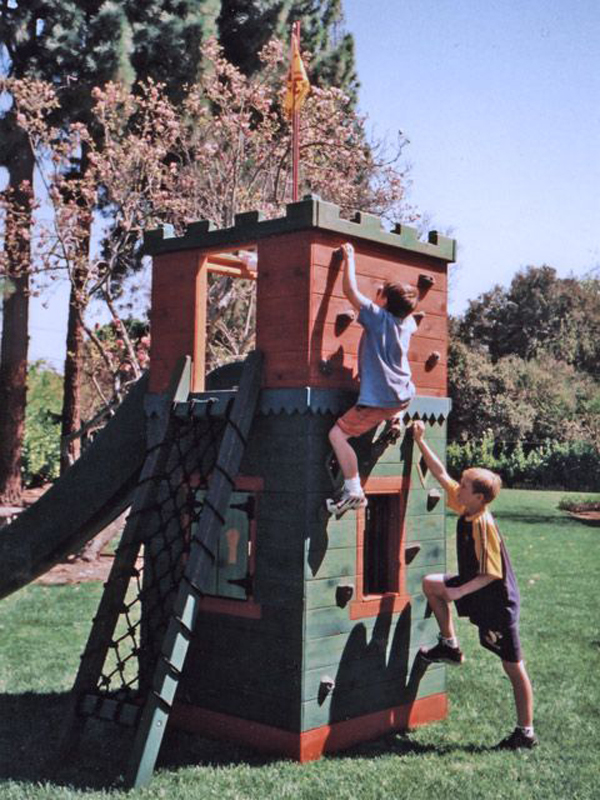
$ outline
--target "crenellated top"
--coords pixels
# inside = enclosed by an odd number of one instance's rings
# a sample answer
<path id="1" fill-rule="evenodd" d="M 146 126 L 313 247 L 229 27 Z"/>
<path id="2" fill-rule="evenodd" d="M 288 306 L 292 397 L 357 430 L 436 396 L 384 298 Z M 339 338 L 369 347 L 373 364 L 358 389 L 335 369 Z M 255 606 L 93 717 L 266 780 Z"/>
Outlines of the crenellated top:
<path id="1" fill-rule="evenodd" d="M 391 231 L 384 230 L 381 220 L 378 216 L 357 211 L 351 219 L 342 218 L 338 205 L 323 201 L 316 195 L 306 195 L 301 202 L 287 204 L 285 217 L 267 220 L 261 212 L 255 211 L 236 214 L 233 227 L 217 229 L 211 221 L 203 220 L 189 224 L 183 236 L 175 237 L 172 225 L 149 231 L 144 235 L 144 253 L 155 255 L 190 249 L 206 250 L 221 247 L 225 248 L 251 242 L 269 236 L 315 228 L 333 232 L 433 257 L 445 262 L 454 262 L 456 254 L 456 243 L 454 239 L 442 235 L 435 231 L 429 231 L 427 241 L 421 240 L 416 229 L 406 225 L 396 224 Z"/>

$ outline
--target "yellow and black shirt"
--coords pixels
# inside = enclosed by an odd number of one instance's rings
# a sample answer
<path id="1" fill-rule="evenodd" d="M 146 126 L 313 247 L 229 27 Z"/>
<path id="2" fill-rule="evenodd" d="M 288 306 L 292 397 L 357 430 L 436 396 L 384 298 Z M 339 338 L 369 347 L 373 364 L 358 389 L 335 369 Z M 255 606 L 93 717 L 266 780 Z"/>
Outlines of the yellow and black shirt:
<path id="1" fill-rule="evenodd" d="M 457 549 L 458 579 L 452 581 L 452 585 L 459 586 L 480 575 L 486 575 L 498 578 L 483 588 L 460 599 L 455 605 L 460 616 L 468 616 L 473 623 L 481 627 L 496 625 L 506 626 L 517 625 L 519 616 L 520 602 L 518 586 L 507 551 L 493 516 L 488 509 L 473 517 L 466 516 L 464 507 L 458 502 L 457 495 L 459 484 L 455 481 L 447 492 L 447 503 L 449 508 L 458 513 L 456 545 Z"/>

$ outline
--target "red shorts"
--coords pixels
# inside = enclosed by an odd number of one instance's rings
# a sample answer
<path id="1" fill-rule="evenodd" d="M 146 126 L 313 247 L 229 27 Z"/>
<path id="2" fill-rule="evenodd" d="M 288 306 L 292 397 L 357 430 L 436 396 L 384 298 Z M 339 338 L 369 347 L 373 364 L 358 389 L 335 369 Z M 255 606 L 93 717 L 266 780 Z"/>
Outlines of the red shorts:
<path id="1" fill-rule="evenodd" d="M 337 420 L 337 424 L 342 431 L 349 437 L 357 437 L 365 433 L 375 427 L 383 421 L 389 420 L 408 407 L 408 402 L 403 405 L 392 408 L 385 408 L 356 405 L 351 408 Z"/>

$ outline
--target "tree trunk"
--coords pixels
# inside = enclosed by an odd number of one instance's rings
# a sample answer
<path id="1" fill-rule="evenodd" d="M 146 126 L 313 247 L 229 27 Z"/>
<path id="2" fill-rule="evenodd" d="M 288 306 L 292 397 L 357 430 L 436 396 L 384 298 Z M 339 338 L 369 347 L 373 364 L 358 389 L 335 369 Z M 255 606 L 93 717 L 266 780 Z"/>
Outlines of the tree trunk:
<path id="1" fill-rule="evenodd" d="M 93 217 L 89 211 L 81 206 L 79 223 L 87 233 L 78 244 L 79 251 L 77 263 L 72 267 L 66 347 L 61 435 L 61 450 L 60 469 L 61 475 L 81 455 L 81 438 L 66 439 L 81 428 L 81 396 L 83 372 L 85 333 L 82 317 L 88 302 L 86 283 Z M 88 147 L 84 142 L 78 166 L 73 168 L 72 179 L 79 179 L 84 176 L 89 164 L 88 158 L 89 152 Z"/>
<path id="2" fill-rule="evenodd" d="M 34 159 L 26 137 L 18 136 L 11 149 L 11 154 L 6 165 L 9 172 L 9 185 L 14 192 L 15 212 L 6 214 L 4 246 L 8 256 L 7 276 L 11 284 L 3 302 L 2 341 L 0 362 L 0 502 L 11 505 L 20 504 L 22 492 L 21 466 L 25 421 L 27 377 L 30 249 L 31 214 L 28 193 L 20 190 L 21 182 L 26 181 L 33 185 Z"/>
<path id="3" fill-rule="evenodd" d="M 84 331 L 79 312 L 82 301 L 82 291 L 84 278 L 75 273 L 70 292 L 68 321 L 66 345 L 67 349 L 64 371 L 64 386 L 61 432 L 62 445 L 61 452 L 60 470 L 61 474 L 79 457 L 81 449 L 81 442 L 79 438 L 73 439 L 68 442 L 66 438 L 81 428 L 81 389 L 83 370 L 84 342 Z"/>

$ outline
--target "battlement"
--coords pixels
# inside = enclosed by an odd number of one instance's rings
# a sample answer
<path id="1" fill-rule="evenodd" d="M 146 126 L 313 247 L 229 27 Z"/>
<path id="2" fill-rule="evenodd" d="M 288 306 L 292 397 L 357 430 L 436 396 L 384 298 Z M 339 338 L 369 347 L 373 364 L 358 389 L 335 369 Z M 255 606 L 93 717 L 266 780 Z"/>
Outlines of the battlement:
<path id="1" fill-rule="evenodd" d="M 171 227 L 147 232 L 144 251 L 153 255 L 151 391 L 164 391 L 178 357 L 191 355 L 193 363 L 192 389 L 200 392 L 204 389 L 208 282 L 209 272 L 256 281 L 256 346 L 264 355 L 263 389 L 321 388 L 356 391 L 360 326 L 352 323 L 356 316 L 344 294 L 339 247 L 350 240 L 356 251 L 356 275 L 360 291 L 372 299 L 384 281 L 410 283 L 419 287 L 418 329 L 411 341 L 409 356 L 418 395 L 446 397 L 447 307 L 447 270 L 456 248 L 454 240 L 431 231 L 426 242 L 419 239 L 416 229 L 398 224 L 393 231 L 385 231 L 378 216 L 357 212 L 352 219 L 342 218 L 339 207 L 311 195 L 300 202 L 288 204 L 285 217 L 266 221 L 258 210 L 236 215 L 234 226 L 217 230 L 208 220 L 191 223 L 183 236 L 175 236 Z"/>
<path id="2" fill-rule="evenodd" d="M 396 224 L 391 232 L 384 230 L 381 219 L 375 215 L 357 211 L 350 220 L 343 218 L 337 205 L 321 200 L 317 195 L 308 195 L 301 201 L 287 205 L 285 217 L 267 220 L 260 210 L 236 214 L 233 227 L 218 229 L 207 219 L 188 224 L 184 236 L 175 236 L 172 226 L 166 226 L 146 232 L 144 239 L 144 249 L 147 254 L 155 255 L 193 249 L 211 250 L 218 247 L 228 248 L 254 242 L 265 237 L 311 229 L 318 229 L 335 233 L 428 256 L 447 262 L 455 261 L 456 243 L 454 239 L 444 236 L 435 231 L 429 231 L 427 241 L 421 240 L 416 229 L 406 225 Z"/>

